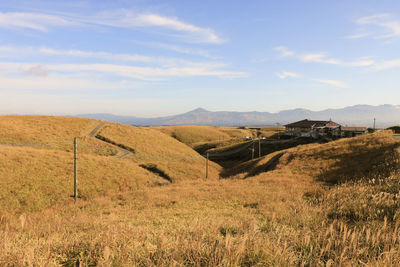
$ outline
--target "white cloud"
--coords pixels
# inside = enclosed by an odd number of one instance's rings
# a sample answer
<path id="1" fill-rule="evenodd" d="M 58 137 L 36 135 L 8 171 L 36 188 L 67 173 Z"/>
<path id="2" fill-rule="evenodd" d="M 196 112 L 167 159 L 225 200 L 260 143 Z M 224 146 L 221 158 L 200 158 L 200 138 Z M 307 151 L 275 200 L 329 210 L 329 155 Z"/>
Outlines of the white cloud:
<path id="1" fill-rule="evenodd" d="M 391 15 L 389 14 L 375 14 L 370 16 L 362 17 L 356 20 L 356 23 L 360 25 L 368 25 L 377 26 L 383 28 L 385 31 L 385 33 L 376 33 L 374 34 L 376 38 L 388 38 L 393 37 L 400 36 L 400 21 L 393 19 Z"/>
<path id="2" fill-rule="evenodd" d="M 312 62 L 321 63 L 338 65 L 343 63 L 339 60 L 332 58 L 327 58 L 326 54 L 322 53 L 310 53 L 308 54 L 307 54 L 299 56 L 300 60 L 304 61 L 305 62 Z"/>
<path id="3" fill-rule="evenodd" d="M 311 80 L 317 82 L 321 83 L 326 84 L 337 87 L 342 88 L 349 88 L 349 87 L 346 83 L 336 80 L 331 80 L 317 79 L 313 79 Z"/>
<path id="4" fill-rule="evenodd" d="M 211 55 L 208 51 L 200 49 L 191 48 L 175 45 L 163 43 L 143 42 L 144 43 L 138 42 L 139 43 L 145 45 L 163 49 L 172 51 L 177 52 L 183 54 L 198 56 L 205 57 L 203 58 L 215 59 L 216 57 Z"/>
<path id="5" fill-rule="evenodd" d="M 20 28 L 46 32 L 53 27 L 69 26 L 88 25 L 99 25 L 123 28 L 154 27 L 163 28 L 179 34 L 179 36 L 189 42 L 212 43 L 217 44 L 225 41 L 215 33 L 212 29 L 200 27 L 189 23 L 184 22 L 175 17 L 167 17 L 152 13 L 147 13 L 143 14 L 132 12 L 128 10 L 117 10 L 100 13 L 94 16 L 87 16 L 85 17 L 73 15 L 55 15 L 38 13 L 16 12 L 0 13 L 0 27 L 5 28 Z"/>
<path id="6" fill-rule="evenodd" d="M 127 89 L 135 87 L 134 82 L 129 82 L 124 81 L 116 82 L 115 81 L 111 82 L 102 80 L 92 79 L 89 77 L 82 77 L 70 75 L 53 75 L 49 76 L 28 76 L 16 77 L 0 76 L 0 90 L 9 91 L 19 91 L 30 90 L 28 91 L 47 90 L 53 91 L 62 90 L 69 91 L 92 90 L 115 89 Z"/>
<path id="7" fill-rule="evenodd" d="M 395 59 L 393 60 L 389 60 L 380 62 L 374 65 L 373 68 L 375 70 L 379 70 L 377 71 L 384 70 L 393 68 L 397 68 L 400 67 L 400 59 Z"/>
<path id="8" fill-rule="evenodd" d="M 56 73 L 60 73 L 75 74 L 79 75 L 83 73 L 89 73 L 108 74 L 108 75 L 149 81 L 154 80 L 160 80 L 172 77 L 185 77 L 208 76 L 213 76 L 221 78 L 235 78 L 246 77 L 248 74 L 244 72 L 239 72 L 229 71 L 220 69 L 226 65 L 219 63 L 205 63 L 191 66 L 175 67 L 148 67 L 112 64 L 43 64 L 43 68 L 45 68 L 49 74 Z M 23 63 L 0 62 L 0 73 L 11 75 L 25 74 L 40 64 Z"/>
<path id="9" fill-rule="evenodd" d="M 372 66 L 374 63 L 375 65 L 375 60 L 373 60 L 367 57 L 368 58 L 364 58 L 357 60 L 345 63 L 349 66 L 357 67 L 361 67 Z"/>
<path id="10" fill-rule="evenodd" d="M 109 60 L 129 61 L 134 62 L 155 62 L 159 60 L 154 57 L 145 56 L 141 55 L 123 54 L 117 54 L 105 52 L 97 52 L 77 50 L 58 50 L 44 47 L 37 49 L 37 52 L 48 55 L 53 56 L 67 56 L 74 57 L 93 58 Z"/>
<path id="11" fill-rule="evenodd" d="M 278 47 L 274 49 L 281 52 L 281 56 L 287 56 L 285 57 L 293 56 L 299 60 L 303 62 L 321 63 L 322 64 L 337 65 L 355 67 L 362 67 L 374 65 L 375 61 L 368 57 L 365 57 L 361 58 L 351 61 L 346 61 L 330 57 L 328 57 L 326 53 L 315 53 L 299 54 L 295 55 L 295 53 L 291 51 L 284 47 Z"/>
<path id="12" fill-rule="evenodd" d="M 286 57 L 287 57 L 295 55 L 295 52 L 287 49 L 287 48 L 283 46 L 279 46 L 274 48 L 275 50 L 280 52 L 281 55 L 279 56 Z"/>
<path id="13" fill-rule="evenodd" d="M 355 34 L 347 36 L 346 38 L 351 39 L 358 39 L 366 37 L 371 35 L 371 33 L 357 33 L 359 34 Z"/>
<path id="14" fill-rule="evenodd" d="M 162 66 L 195 66 L 199 64 L 203 64 L 203 62 L 193 61 L 172 57 L 166 57 L 148 56 L 136 54 L 127 54 L 111 53 L 102 51 L 98 51 L 70 50 L 54 49 L 46 47 L 40 47 L 38 48 L 30 47 L 0 46 L 0 58 L 15 59 L 27 59 L 28 57 L 35 58 L 39 56 L 55 56 L 72 58 L 72 57 L 76 58 L 97 59 L 113 62 L 137 62 L 151 64 L 158 64 Z"/>
<path id="15" fill-rule="evenodd" d="M 280 79 L 284 79 L 288 77 L 296 78 L 300 77 L 300 75 L 295 73 L 284 71 L 280 73 L 276 73 L 276 74 Z"/>
<path id="16" fill-rule="evenodd" d="M 0 28 L 21 28 L 40 31 L 47 32 L 51 26 L 66 26 L 77 25 L 78 23 L 69 20 L 65 18 L 54 15 L 50 15 L 37 13 L 29 13 L 17 12 L 1 13 L 0 11 Z"/>

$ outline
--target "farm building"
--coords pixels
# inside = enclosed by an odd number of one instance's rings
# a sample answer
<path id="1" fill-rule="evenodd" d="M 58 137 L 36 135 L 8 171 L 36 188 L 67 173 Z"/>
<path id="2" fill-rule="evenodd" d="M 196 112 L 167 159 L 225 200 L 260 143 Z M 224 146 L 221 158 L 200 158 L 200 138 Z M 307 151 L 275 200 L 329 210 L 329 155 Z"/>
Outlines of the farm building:
<path id="1" fill-rule="evenodd" d="M 298 137 L 307 137 L 318 138 L 324 136 L 335 136 L 339 137 L 341 133 L 341 125 L 332 121 L 318 121 L 305 119 L 297 122 L 292 123 L 285 125 L 286 129 L 286 134 L 291 136 Z"/>
<path id="2" fill-rule="evenodd" d="M 365 127 L 353 127 L 341 126 L 341 137 L 353 137 L 363 135 L 367 133 L 367 128 Z"/>
<path id="3" fill-rule="evenodd" d="M 304 119 L 306 120 L 303 120 L 285 125 L 286 129 L 286 134 L 295 137 L 308 137 L 317 138 L 325 136 L 338 137 L 353 137 L 363 135 L 367 133 L 367 127 L 349 126 L 343 126 L 330 120 L 331 121 L 320 121 Z"/>

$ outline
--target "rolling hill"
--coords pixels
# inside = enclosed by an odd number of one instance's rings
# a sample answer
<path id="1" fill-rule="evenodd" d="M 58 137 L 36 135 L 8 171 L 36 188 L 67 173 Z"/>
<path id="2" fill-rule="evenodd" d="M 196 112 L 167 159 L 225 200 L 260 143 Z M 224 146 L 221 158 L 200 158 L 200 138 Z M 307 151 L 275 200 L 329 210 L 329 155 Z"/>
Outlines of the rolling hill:
<path id="1" fill-rule="evenodd" d="M 0 116 L 0 181 L 0 185 L 8 190 L 0 190 L 0 201 L 3 205 L 0 211 L 38 211 L 60 203 L 71 201 L 71 196 L 73 185 L 73 138 L 78 137 L 78 168 L 79 194 L 81 198 L 90 199 L 112 193 L 139 189 L 143 187 L 155 186 L 195 179 L 203 179 L 205 175 L 205 159 L 188 146 L 167 135 L 152 129 L 79 118 L 42 116 Z M 215 179 L 218 175 L 220 167 L 216 163 L 209 162 L 209 179 Z M 120 154 L 127 149 L 133 152 L 122 158 Z"/>

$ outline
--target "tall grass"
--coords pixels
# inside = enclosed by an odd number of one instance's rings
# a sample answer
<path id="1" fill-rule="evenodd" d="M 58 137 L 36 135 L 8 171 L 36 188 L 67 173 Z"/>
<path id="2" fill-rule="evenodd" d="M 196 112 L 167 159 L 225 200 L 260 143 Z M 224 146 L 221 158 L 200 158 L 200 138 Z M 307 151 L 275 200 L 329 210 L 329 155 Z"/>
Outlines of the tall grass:
<path id="1" fill-rule="evenodd" d="M 71 177 L 72 156 L 70 152 L 45 149 L 1 147 L 0 155 L 0 266 L 72 266 L 78 260 L 85 266 L 362 266 L 397 266 L 400 261 L 400 222 L 399 213 L 400 176 L 398 170 L 397 142 L 384 133 L 316 145 L 312 144 L 285 150 L 274 171 L 261 171 L 273 155 L 243 164 L 234 171 L 235 177 L 248 179 L 201 179 L 201 161 L 172 161 L 188 153 L 195 153 L 187 146 L 157 131 L 114 124 L 100 132 L 118 143 L 134 148 L 135 153 L 152 156 L 161 155 L 172 160 L 163 166 L 160 161 L 152 162 L 155 158 L 143 160 L 86 154 L 80 156 L 80 184 L 82 198 L 75 205 L 68 195 L 72 188 Z M 139 163 L 172 177 L 173 183 L 166 182 L 154 173 L 141 168 Z M 151 136 L 155 139 L 152 143 L 146 136 Z"/>

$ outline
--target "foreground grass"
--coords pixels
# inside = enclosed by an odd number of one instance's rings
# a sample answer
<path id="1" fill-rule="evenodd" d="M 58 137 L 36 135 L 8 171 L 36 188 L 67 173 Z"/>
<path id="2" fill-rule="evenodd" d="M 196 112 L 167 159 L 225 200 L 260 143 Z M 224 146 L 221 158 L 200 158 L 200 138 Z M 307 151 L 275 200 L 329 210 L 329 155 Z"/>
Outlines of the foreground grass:
<path id="1" fill-rule="evenodd" d="M 71 265 L 79 258 L 84 265 L 139 266 L 283 266 L 304 265 L 308 266 L 325 265 L 392 265 L 400 260 L 400 236 L 398 216 L 372 215 L 382 208 L 380 204 L 366 211 L 373 216 L 361 219 L 354 217 L 349 218 L 342 209 L 331 205 L 337 203 L 337 197 L 347 197 L 346 202 L 341 203 L 356 212 L 363 210 L 362 201 L 381 192 L 382 184 L 366 182 L 361 185 L 369 188 L 370 193 L 366 194 L 365 188 L 352 195 L 347 193 L 352 184 L 344 184 L 330 189 L 311 180 L 298 177 L 270 176 L 263 174 L 246 180 L 194 181 L 150 189 L 146 188 L 87 201 L 82 200 L 76 205 L 55 206 L 41 213 L 24 213 L 18 216 L 2 216 L 0 222 L 0 264 L 52 266 Z M 398 210 L 399 200 L 395 205 L 381 197 L 381 203 L 389 204 L 391 210 Z M 393 184 L 399 184 L 399 176 L 393 175 Z M 338 212 L 332 217 L 332 210 Z"/>

